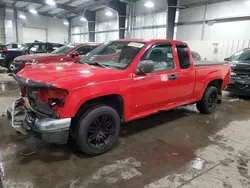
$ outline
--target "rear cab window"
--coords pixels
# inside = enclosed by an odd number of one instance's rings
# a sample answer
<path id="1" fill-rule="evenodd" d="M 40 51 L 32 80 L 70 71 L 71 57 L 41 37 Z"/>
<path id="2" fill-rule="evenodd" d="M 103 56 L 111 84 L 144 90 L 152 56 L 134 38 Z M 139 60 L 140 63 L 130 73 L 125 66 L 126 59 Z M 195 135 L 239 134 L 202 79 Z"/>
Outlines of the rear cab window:
<path id="1" fill-rule="evenodd" d="M 190 61 L 190 57 L 188 48 L 186 44 L 176 44 L 177 52 L 179 60 L 179 64 L 181 69 L 189 69 L 191 65 Z"/>

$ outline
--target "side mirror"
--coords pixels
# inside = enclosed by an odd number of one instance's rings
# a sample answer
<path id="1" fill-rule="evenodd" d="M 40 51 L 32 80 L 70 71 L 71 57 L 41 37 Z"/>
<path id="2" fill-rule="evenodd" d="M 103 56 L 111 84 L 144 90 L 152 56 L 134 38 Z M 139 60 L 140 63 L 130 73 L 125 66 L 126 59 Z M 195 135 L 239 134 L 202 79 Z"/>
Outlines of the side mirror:
<path id="1" fill-rule="evenodd" d="M 145 61 L 141 61 L 138 66 L 136 72 L 138 75 L 143 74 L 149 73 L 153 71 L 154 69 L 154 62 L 150 60 L 143 60 Z"/>
<path id="2" fill-rule="evenodd" d="M 230 58 L 228 57 L 229 58 L 225 58 L 224 61 L 229 61 Z"/>
<path id="3" fill-rule="evenodd" d="M 76 51 L 74 51 L 69 54 L 71 58 L 72 57 L 73 58 L 79 56 L 79 53 Z"/>

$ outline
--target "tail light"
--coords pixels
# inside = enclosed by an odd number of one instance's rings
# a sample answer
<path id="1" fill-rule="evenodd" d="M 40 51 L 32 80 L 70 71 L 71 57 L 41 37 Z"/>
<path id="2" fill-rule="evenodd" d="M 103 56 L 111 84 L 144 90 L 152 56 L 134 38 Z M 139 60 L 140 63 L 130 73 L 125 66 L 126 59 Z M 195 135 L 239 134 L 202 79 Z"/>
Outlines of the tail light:
<path id="1" fill-rule="evenodd" d="M 3 51 L 7 51 L 8 50 L 7 47 L 3 47 L 2 50 Z"/>
<path id="2" fill-rule="evenodd" d="M 42 88 L 37 90 L 37 99 L 38 99 L 46 103 L 55 113 L 60 114 L 61 111 L 68 94 L 68 91 L 62 89 L 52 88 Z"/>

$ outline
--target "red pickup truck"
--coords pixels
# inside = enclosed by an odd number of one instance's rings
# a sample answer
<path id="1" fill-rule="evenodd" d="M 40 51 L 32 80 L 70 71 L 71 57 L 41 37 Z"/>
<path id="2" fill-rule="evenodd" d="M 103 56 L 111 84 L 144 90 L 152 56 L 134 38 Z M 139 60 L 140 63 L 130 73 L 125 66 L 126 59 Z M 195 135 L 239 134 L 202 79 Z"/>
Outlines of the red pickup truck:
<path id="1" fill-rule="evenodd" d="M 13 72 L 16 73 L 18 72 L 26 66 L 24 65 L 29 65 L 41 63 L 48 63 L 69 62 L 75 62 L 80 59 L 85 55 L 95 48 L 101 44 L 97 43 L 83 43 L 81 44 L 73 43 L 61 47 L 51 53 L 44 53 L 28 55 L 18 56 L 20 57 L 15 58 L 12 64 L 13 68 Z"/>
<path id="2" fill-rule="evenodd" d="M 196 103 L 199 111 L 206 114 L 212 113 L 216 108 L 218 97 L 228 84 L 230 76 L 230 66 L 226 64 L 215 63 L 211 62 L 194 64 L 190 51 L 186 43 L 172 40 L 146 40 L 124 39 L 102 44 L 80 60 L 79 63 L 49 64 L 27 66 L 15 76 L 15 80 L 21 84 L 21 97 L 6 111 L 13 127 L 23 133 L 27 132 L 50 143 L 66 143 L 70 135 L 81 151 L 90 155 L 98 155 L 107 151 L 117 142 L 121 124 L 165 110 L 169 110 L 184 105 Z"/>

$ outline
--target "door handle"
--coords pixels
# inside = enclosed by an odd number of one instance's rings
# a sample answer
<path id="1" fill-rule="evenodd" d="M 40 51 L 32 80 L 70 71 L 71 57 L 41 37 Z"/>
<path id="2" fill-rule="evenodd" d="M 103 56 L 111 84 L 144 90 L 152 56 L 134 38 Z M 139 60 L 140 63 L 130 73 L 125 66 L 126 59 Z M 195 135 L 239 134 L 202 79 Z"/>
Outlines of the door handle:
<path id="1" fill-rule="evenodd" d="M 174 81 L 172 80 L 176 80 L 178 77 L 178 76 L 174 74 L 170 74 L 172 75 L 168 76 L 168 79 Z"/>

